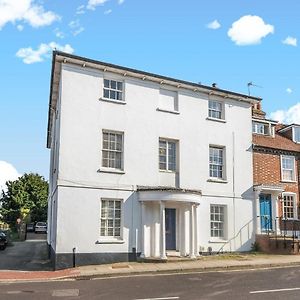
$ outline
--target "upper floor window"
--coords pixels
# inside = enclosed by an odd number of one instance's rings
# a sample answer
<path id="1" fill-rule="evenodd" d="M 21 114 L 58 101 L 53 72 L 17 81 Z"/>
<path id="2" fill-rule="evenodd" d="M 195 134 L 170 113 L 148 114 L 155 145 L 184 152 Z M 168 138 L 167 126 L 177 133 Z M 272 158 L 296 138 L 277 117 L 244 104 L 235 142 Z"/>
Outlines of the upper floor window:
<path id="1" fill-rule="evenodd" d="M 120 101 L 124 101 L 123 88 L 123 82 L 114 80 L 104 79 L 103 96 L 104 98 L 114 100 Z"/>
<path id="2" fill-rule="evenodd" d="M 296 207 L 295 194 L 290 194 L 284 193 L 283 196 L 283 218 L 288 219 L 295 219 L 296 217 Z"/>
<path id="3" fill-rule="evenodd" d="M 300 127 L 298 127 L 294 126 L 293 129 L 293 138 L 294 142 L 299 143 L 300 143 Z"/>
<path id="4" fill-rule="evenodd" d="M 102 150 L 102 167 L 111 168 L 121 170 L 123 169 L 123 133 L 111 132 L 107 131 L 103 131 Z"/>
<path id="5" fill-rule="evenodd" d="M 178 112 L 178 96 L 177 92 L 163 89 L 162 88 L 159 92 L 159 104 L 158 109 L 161 110 L 171 112 Z"/>
<path id="6" fill-rule="evenodd" d="M 295 181 L 295 157 L 293 156 L 282 155 L 281 158 L 281 176 L 283 181 Z"/>
<path id="7" fill-rule="evenodd" d="M 176 170 L 176 143 L 177 142 L 168 140 L 160 139 L 159 142 L 159 169 L 162 170 L 167 171 L 171 171 L 175 172 Z"/>
<path id="8" fill-rule="evenodd" d="M 252 125 L 252 132 L 258 134 L 266 135 L 270 135 L 270 129 L 269 124 L 257 122 L 253 122 Z"/>
<path id="9" fill-rule="evenodd" d="M 209 151 L 209 173 L 211 178 L 223 179 L 225 178 L 224 169 L 224 148 L 218 147 L 210 146 Z"/>
<path id="10" fill-rule="evenodd" d="M 209 116 L 210 118 L 219 119 L 224 119 L 223 106 L 223 104 L 221 102 L 209 100 Z"/>
<path id="11" fill-rule="evenodd" d="M 225 206 L 221 205 L 211 205 L 210 208 L 210 225 L 211 237 L 221 238 L 225 238 Z"/>
<path id="12" fill-rule="evenodd" d="M 121 200 L 109 199 L 102 199 L 101 202 L 101 217 L 100 236 L 115 237 L 119 238 L 121 235 Z"/>

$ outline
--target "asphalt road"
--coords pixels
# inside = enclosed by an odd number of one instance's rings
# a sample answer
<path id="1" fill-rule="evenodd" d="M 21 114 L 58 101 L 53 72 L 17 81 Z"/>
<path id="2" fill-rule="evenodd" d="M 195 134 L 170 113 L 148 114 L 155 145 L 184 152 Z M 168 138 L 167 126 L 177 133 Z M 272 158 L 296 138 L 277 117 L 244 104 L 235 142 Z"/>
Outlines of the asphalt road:
<path id="1" fill-rule="evenodd" d="M 43 271 L 52 270 L 50 263 L 48 259 L 48 250 L 46 240 L 46 234 L 38 234 L 30 233 L 27 240 L 23 242 L 14 242 L 10 245 L 4 250 L 0 252 L 0 270 L 8 270 L 31 271 Z"/>
<path id="2" fill-rule="evenodd" d="M 90 300 L 97 299 L 121 300 L 146 299 L 174 300 L 179 299 L 202 300 L 223 299 L 221 300 L 244 299 L 257 300 L 296 299 L 300 299 L 300 269 L 295 267 L 282 268 L 263 270 L 233 271 L 223 272 L 197 273 L 143 276 L 111 278 L 88 280 L 66 281 L 31 283 L 12 283 L 0 284 L 0 300 L 7 300 L 19 299 L 26 300 L 54 299 L 58 297 L 61 299 L 86 299 Z"/>

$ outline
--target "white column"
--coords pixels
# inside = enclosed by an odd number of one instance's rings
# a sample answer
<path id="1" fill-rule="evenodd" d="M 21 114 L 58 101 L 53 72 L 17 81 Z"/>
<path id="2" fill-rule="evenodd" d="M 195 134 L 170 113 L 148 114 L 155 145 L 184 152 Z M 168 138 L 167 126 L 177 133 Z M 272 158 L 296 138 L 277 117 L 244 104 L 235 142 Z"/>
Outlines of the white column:
<path id="1" fill-rule="evenodd" d="M 274 198 L 276 199 L 274 199 L 275 207 L 275 218 L 274 216 L 275 222 L 274 221 L 275 227 L 273 227 L 274 231 L 276 227 L 277 232 L 275 233 L 280 234 L 280 230 L 279 213 L 279 206 L 281 203 L 279 198 L 279 194 L 276 194 Z"/>
<path id="2" fill-rule="evenodd" d="M 141 258 L 145 258 L 145 230 L 146 232 L 145 223 L 145 213 L 146 215 L 145 208 L 145 203 L 143 202 L 141 202 L 141 230 L 142 228 L 141 237 L 141 254 L 140 256 Z"/>
<path id="3" fill-rule="evenodd" d="M 194 249 L 196 257 L 197 256 L 199 256 L 199 252 L 198 239 L 198 222 L 197 209 L 198 205 L 193 205 L 194 209 L 194 218 L 195 234 L 194 232 L 195 238 Z"/>
<path id="4" fill-rule="evenodd" d="M 194 206 L 192 203 L 190 206 L 189 212 L 190 211 L 189 221 L 190 227 L 189 225 L 190 238 L 189 257 L 193 259 L 196 258 L 195 253 L 195 231 L 194 210 Z"/>
<path id="5" fill-rule="evenodd" d="M 163 259 L 167 259 L 166 252 L 166 248 L 165 231 L 165 205 L 163 201 L 160 201 L 160 258 Z"/>
<path id="6" fill-rule="evenodd" d="M 256 234 L 261 234 L 261 224 L 260 209 L 259 196 L 260 192 L 259 191 L 255 191 L 255 196 L 256 208 L 256 212 L 254 217 L 255 217 L 256 230 Z"/>

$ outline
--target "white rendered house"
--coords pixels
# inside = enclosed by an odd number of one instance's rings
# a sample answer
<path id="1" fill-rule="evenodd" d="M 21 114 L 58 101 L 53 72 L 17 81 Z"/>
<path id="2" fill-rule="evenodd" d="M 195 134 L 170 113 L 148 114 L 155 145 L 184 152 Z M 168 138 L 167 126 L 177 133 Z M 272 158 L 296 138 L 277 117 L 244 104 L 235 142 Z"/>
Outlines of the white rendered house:
<path id="1" fill-rule="evenodd" d="M 226 251 L 249 251 L 254 238 L 255 220 L 253 202 L 252 140 L 251 105 L 261 99 L 228 91 L 92 60 L 60 52 L 54 52 L 51 82 L 47 145 L 51 149 L 48 241 L 53 262 L 57 269 L 69 267 L 73 265 L 95 264 L 131 260 L 141 257 L 166 259 L 176 251 L 178 255 L 194 258 L 202 253 Z"/>

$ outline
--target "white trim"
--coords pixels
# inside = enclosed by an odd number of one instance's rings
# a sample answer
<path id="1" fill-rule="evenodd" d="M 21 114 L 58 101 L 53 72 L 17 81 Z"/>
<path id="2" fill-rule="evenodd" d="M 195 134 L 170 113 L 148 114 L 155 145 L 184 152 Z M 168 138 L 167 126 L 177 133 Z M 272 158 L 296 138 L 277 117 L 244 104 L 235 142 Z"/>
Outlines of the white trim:
<path id="1" fill-rule="evenodd" d="M 211 144 L 209 144 L 209 155 L 208 160 L 209 164 L 208 167 L 208 177 L 209 177 L 208 181 L 213 182 L 223 183 L 227 183 L 226 166 L 226 146 Z M 210 174 L 210 150 L 211 148 L 218 149 L 222 150 L 222 157 L 223 161 L 222 168 L 222 177 L 211 177 Z"/>
<path id="2" fill-rule="evenodd" d="M 176 173 L 178 169 L 178 164 L 179 158 L 178 160 L 179 146 L 179 141 L 177 140 L 160 137 L 159 136 L 158 151 L 158 166 L 159 172 Z M 175 170 L 170 170 L 169 167 L 169 149 L 168 145 L 169 143 L 173 143 L 175 146 Z M 165 142 L 166 144 L 166 169 L 161 169 L 160 166 L 160 142 Z"/>
<path id="3" fill-rule="evenodd" d="M 177 202 L 196 203 L 200 203 L 202 195 L 198 194 L 190 193 L 186 192 L 182 192 L 162 191 L 139 191 L 139 201 L 153 201 L 157 203 L 157 202 L 162 201 L 173 201 Z"/>
<path id="4" fill-rule="evenodd" d="M 163 109 L 158 107 L 156 110 L 162 112 L 163 112 L 179 115 L 180 113 L 180 112 L 175 110 L 171 110 Z"/>
<path id="5" fill-rule="evenodd" d="M 124 136 L 125 136 L 124 132 L 120 131 L 113 130 L 107 129 L 102 129 L 101 133 L 102 133 L 100 142 L 101 144 L 100 165 L 99 172 L 104 172 L 113 173 L 124 174 L 124 155 L 125 141 Z M 112 168 L 103 166 L 103 151 L 113 151 L 108 149 L 103 149 L 103 139 L 104 133 L 112 134 L 116 134 L 121 135 L 122 141 L 121 161 L 121 168 Z"/>
<path id="6" fill-rule="evenodd" d="M 101 101 L 113 103 L 117 104 L 121 104 L 124 105 L 128 103 L 122 100 L 115 100 L 102 97 L 100 97 L 99 100 Z"/>
<path id="7" fill-rule="evenodd" d="M 99 230 L 99 238 L 97 241 L 97 243 L 109 243 L 107 244 L 114 243 L 124 243 L 123 239 L 124 235 L 124 199 L 120 198 L 115 198 L 101 197 L 100 200 L 100 208 L 99 213 L 100 218 L 99 219 L 100 223 Z M 101 223 L 102 205 L 102 201 L 120 201 L 121 206 L 120 209 L 120 236 L 102 236 L 101 233 Z"/>
<path id="8" fill-rule="evenodd" d="M 281 168 L 281 181 L 284 182 L 296 182 L 296 163 L 295 156 L 291 155 L 282 155 L 280 156 Z M 283 178 L 283 162 L 282 162 L 284 157 L 294 158 L 293 159 L 293 178 L 292 180 L 288 180 Z"/>
<path id="9" fill-rule="evenodd" d="M 208 118 L 211 118 L 213 120 L 224 120 L 224 122 L 226 118 L 225 111 L 225 106 L 223 101 L 214 100 L 210 99 L 208 99 Z M 217 103 L 221 105 L 221 118 L 215 118 L 210 116 L 210 103 L 213 102 Z M 215 109 L 214 111 L 216 111 Z"/>
<path id="10" fill-rule="evenodd" d="M 292 192 L 283 192 L 282 195 L 282 216 L 284 219 L 284 196 L 292 196 L 293 198 L 293 213 L 294 217 L 292 218 L 286 218 L 286 220 L 296 220 L 298 219 L 297 204 L 297 194 Z"/>
<path id="11" fill-rule="evenodd" d="M 224 119 L 220 119 L 211 117 L 207 117 L 206 120 L 214 121 L 222 123 L 226 123 L 227 121 Z"/>
<path id="12" fill-rule="evenodd" d="M 292 137 L 294 142 L 298 144 L 300 143 L 300 139 L 299 141 L 296 141 L 295 136 L 295 130 L 296 128 L 300 130 L 300 126 L 297 126 L 293 125 L 292 128 Z"/>

